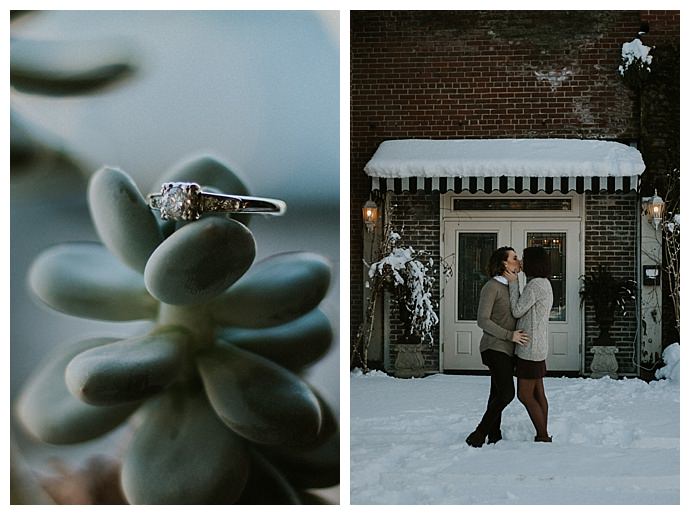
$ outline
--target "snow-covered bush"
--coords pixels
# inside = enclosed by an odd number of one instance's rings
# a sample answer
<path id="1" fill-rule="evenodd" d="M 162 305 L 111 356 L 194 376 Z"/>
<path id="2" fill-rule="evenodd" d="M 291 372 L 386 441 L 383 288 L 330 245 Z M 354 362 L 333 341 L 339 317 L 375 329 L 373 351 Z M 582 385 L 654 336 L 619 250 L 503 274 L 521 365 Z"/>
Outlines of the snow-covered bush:
<path id="1" fill-rule="evenodd" d="M 639 39 L 636 38 L 631 41 L 623 44 L 621 50 L 621 63 L 618 69 L 620 75 L 629 85 L 639 87 L 644 80 L 651 72 L 651 65 L 653 57 L 650 52 L 654 47 L 649 47 L 643 44 Z"/>
<path id="2" fill-rule="evenodd" d="M 409 333 L 419 337 L 422 342 L 433 343 L 432 329 L 439 321 L 431 296 L 431 290 L 434 279 L 428 274 L 433 266 L 433 260 L 424 253 L 417 251 L 411 247 L 405 247 L 401 245 L 402 239 L 397 232 L 391 231 L 387 247 L 390 251 L 370 266 L 368 274 L 372 285 L 380 285 L 389 290 L 394 296 L 394 301 L 398 303 L 403 314 L 407 314 L 409 318 Z"/>
<path id="3" fill-rule="evenodd" d="M 662 354 L 665 366 L 656 371 L 656 379 L 667 379 L 674 382 L 680 382 L 680 347 L 679 343 L 673 343 L 665 348 Z"/>
<path id="4" fill-rule="evenodd" d="M 350 359 L 352 368 L 360 367 L 365 374 L 369 372 L 368 363 L 368 350 L 374 330 L 378 301 L 384 298 L 384 292 L 389 292 L 392 296 L 392 300 L 398 307 L 408 333 L 420 341 L 433 344 L 433 327 L 439 323 L 431 291 L 434 279 L 431 275 L 434 264 L 432 259 L 425 253 L 403 245 L 401 236 L 392 225 L 393 209 L 389 198 L 384 198 L 384 229 L 375 254 L 379 260 L 371 264 L 363 261 L 368 268 L 368 280 L 366 284 L 368 296 L 364 319 L 352 341 Z"/>

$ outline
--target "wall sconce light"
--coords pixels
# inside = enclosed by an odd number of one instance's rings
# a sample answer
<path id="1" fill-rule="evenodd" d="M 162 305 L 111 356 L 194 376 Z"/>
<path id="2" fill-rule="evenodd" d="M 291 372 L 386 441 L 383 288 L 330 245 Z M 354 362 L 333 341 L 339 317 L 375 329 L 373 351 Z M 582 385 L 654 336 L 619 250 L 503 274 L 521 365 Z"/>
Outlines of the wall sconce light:
<path id="1" fill-rule="evenodd" d="M 373 232 L 376 225 L 377 219 L 378 221 L 379 212 L 377 204 L 370 199 L 362 206 L 362 215 L 364 223 L 368 232 Z"/>
<path id="2" fill-rule="evenodd" d="M 665 206 L 664 200 L 659 197 L 655 188 L 655 194 L 651 197 L 643 197 L 642 200 L 643 209 L 650 223 L 657 229 L 663 218 Z"/>

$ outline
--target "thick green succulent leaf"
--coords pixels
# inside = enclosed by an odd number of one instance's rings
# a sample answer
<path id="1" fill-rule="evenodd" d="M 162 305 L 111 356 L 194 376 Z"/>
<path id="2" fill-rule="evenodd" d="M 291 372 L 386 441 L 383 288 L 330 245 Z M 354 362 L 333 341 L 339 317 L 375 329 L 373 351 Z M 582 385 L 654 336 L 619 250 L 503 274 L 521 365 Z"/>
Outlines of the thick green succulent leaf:
<path id="1" fill-rule="evenodd" d="M 331 268 L 327 260 L 319 255 L 303 252 L 295 252 L 272 256 L 258 263 L 240 281 L 212 303 L 212 314 L 221 325 L 258 328 L 268 327 L 286 323 L 307 313 L 315 308 L 327 293 L 330 281 Z"/>
<path id="2" fill-rule="evenodd" d="M 311 387 L 313 392 L 317 398 L 322 414 L 322 423 L 317 441 L 309 448 L 314 448 L 319 447 L 332 437 L 339 430 L 337 419 L 330 405 L 325 400 L 321 394 L 313 387 Z"/>
<path id="3" fill-rule="evenodd" d="M 191 158 L 176 165 L 164 174 L 160 180 L 161 184 L 165 182 L 194 182 L 204 187 L 211 187 L 220 193 L 224 193 L 240 195 L 250 195 L 250 191 L 245 184 L 228 165 L 209 155 L 204 155 Z"/>
<path id="4" fill-rule="evenodd" d="M 321 358 L 329 349 L 333 334 L 330 322 L 323 312 L 317 309 L 287 324 L 268 328 L 256 329 L 237 328 L 233 327 L 222 330 L 219 336 L 223 341 L 267 358 L 293 371 L 297 371 Z"/>
<path id="5" fill-rule="evenodd" d="M 46 442 L 54 444 L 71 444 L 93 439 L 110 431 L 123 422 L 135 410 L 139 407 L 138 403 L 107 407 L 97 407 L 86 404 L 78 400 L 70 394 L 65 383 L 65 366 L 77 355 L 89 349 L 96 348 L 117 340 L 113 338 L 96 338 L 78 342 L 58 348 L 46 358 L 29 380 L 18 400 L 17 411 L 19 418 L 25 427 L 36 437 Z"/>
<path id="6" fill-rule="evenodd" d="M 202 155 L 193 157 L 174 166 L 162 176 L 160 183 L 171 182 L 194 182 L 202 186 L 202 190 L 212 192 L 224 194 L 232 194 L 246 196 L 251 196 L 249 189 L 241 178 L 226 164 L 211 155 Z M 232 214 L 230 217 L 248 226 L 251 215 Z"/>
<path id="7" fill-rule="evenodd" d="M 135 434 L 123 462 L 121 479 L 125 495 L 131 504 L 200 504 L 233 503 L 243 491 L 249 473 L 250 463 L 245 442 L 231 431 L 218 419 L 201 390 L 193 392 L 174 389 L 159 398 L 153 399 L 146 405 L 142 423 Z"/>
<path id="8" fill-rule="evenodd" d="M 149 257 L 157 246 L 164 240 L 156 218 L 131 177 L 119 169 L 103 167 L 92 176 L 88 185 L 88 198 L 91 215 L 98 234 L 105 245 L 126 264 L 137 271 L 143 272 Z"/>
<path id="9" fill-rule="evenodd" d="M 124 266 L 100 244 L 92 243 L 72 243 L 51 247 L 38 256 L 31 266 L 29 273 L 29 284 L 34 293 L 44 302 L 54 309 L 74 316 L 113 321 L 123 321 L 155 318 L 159 303 L 147 292 L 141 275 Z"/>
<path id="10" fill-rule="evenodd" d="M 253 505 L 279 505 L 302 504 L 299 494 L 295 490 L 281 473 L 265 458 L 258 453 L 251 451 L 252 463 L 249 479 L 241 496 L 236 504 Z"/>
<path id="11" fill-rule="evenodd" d="M 197 364 L 211 404 L 219 416 L 233 431 L 254 442 L 271 445 L 308 445 L 316 440 L 321 429 L 322 417 L 318 399 L 306 383 L 294 374 L 266 359 L 232 346 L 217 346 L 200 353 L 197 357 Z"/>
<path id="12" fill-rule="evenodd" d="M 262 446 L 260 450 L 281 472 L 290 482 L 294 486 L 299 489 L 312 488 L 324 488 L 337 485 L 340 481 L 340 436 L 337 419 L 329 406 L 318 392 L 314 391 L 318 398 L 323 416 L 322 428 L 315 444 L 306 448 L 283 446 Z"/>
<path id="13" fill-rule="evenodd" d="M 146 266 L 145 273 L 145 283 L 150 293 L 163 302 L 176 305 L 184 305 L 202 303 L 220 294 L 241 277 L 251 265 L 255 256 L 255 241 L 250 231 L 241 223 L 231 220 L 213 217 L 191 223 L 176 231 L 153 252 Z"/>
<path id="14" fill-rule="evenodd" d="M 177 222 L 174 220 L 167 220 L 159 219 L 159 224 L 163 237 L 166 238 L 170 236 L 177 228 L 176 226 Z"/>
<path id="15" fill-rule="evenodd" d="M 36 137 L 32 134 L 31 127 L 15 109 L 10 109 L 10 158 L 11 170 L 14 172 L 13 168 L 28 164 L 42 153 L 47 153 L 48 150 L 44 144 L 38 141 Z"/>
<path id="16" fill-rule="evenodd" d="M 61 143 L 50 138 L 40 135 L 33 123 L 29 121 L 10 106 L 10 172 L 15 175 L 32 171 L 34 166 L 43 166 L 44 172 L 53 176 L 51 178 L 68 187 L 63 181 L 69 176 L 73 180 L 78 180 L 81 184 L 81 177 L 87 172 L 77 158 L 64 149 Z M 43 181 L 43 188 L 50 189 L 55 187 L 47 181 Z M 27 181 L 24 187 L 31 188 L 34 182 Z M 49 161 L 50 167 L 44 166 Z"/>
<path id="17" fill-rule="evenodd" d="M 61 96 L 89 94 L 103 89 L 131 75 L 135 69 L 131 52 L 122 41 L 101 39 L 97 41 L 44 41 L 12 38 L 10 50 L 10 83 L 15 89 L 27 93 Z"/>
<path id="18" fill-rule="evenodd" d="M 171 329 L 112 343 L 87 350 L 72 359 L 65 370 L 65 380 L 68 388 L 74 396 L 90 404 L 99 405 L 112 405 L 144 399 L 160 391 L 176 379 L 184 366 L 186 355 L 186 345 L 190 339 L 186 332 Z"/>
<path id="19" fill-rule="evenodd" d="M 289 451 L 267 453 L 276 466 L 296 488 L 324 488 L 337 485 L 340 481 L 340 434 L 337 430 L 319 447 L 307 450 L 301 450 L 293 449 Z"/>

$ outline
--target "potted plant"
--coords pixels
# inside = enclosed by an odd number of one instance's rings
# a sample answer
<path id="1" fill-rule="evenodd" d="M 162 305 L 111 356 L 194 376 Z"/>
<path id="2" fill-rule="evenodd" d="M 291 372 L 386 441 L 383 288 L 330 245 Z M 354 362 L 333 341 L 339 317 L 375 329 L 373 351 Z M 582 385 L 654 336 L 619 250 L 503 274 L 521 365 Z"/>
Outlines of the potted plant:
<path id="1" fill-rule="evenodd" d="M 610 335 L 610 330 L 617 312 L 622 310 L 624 317 L 627 313 L 627 308 L 630 303 L 634 303 L 636 298 L 634 293 L 636 286 L 636 282 L 632 280 L 622 280 L 615 277 L 606 266 L 600 265 L 588 275 L 582 276 L 582 286 L 579 293 L 582 305 L 586 302 L 590 304 L 594 310 L 595 319 L 600 331 L 599 337 L 594 340 L 594 345 L 607 346 L 614 345 L 615 341 Z"/>
<path id="2" fill-rule="evenodd" d="M 619 350 L 615 347 L 615 341 L 610 335 L 610 329 L 613 324 L 616 313 L 621 310 L 625 316 L 628 304 L 635 302 L 635 292 L 636 282 L 631 280 L 621 280 L 615 277 L 606 266 L 600 265 L 589 274 L 582 277 L 582 285 L 580 292 L 581 304 L 588 302 L 593 308 L 596 322 L 600 329 L 599 337 L 594 340 L 592 351 L 594 355 L 591 365 L 591 376 L 596 379 L 605 376 L 617 378 L 618 365 L 615 355 Z"/>

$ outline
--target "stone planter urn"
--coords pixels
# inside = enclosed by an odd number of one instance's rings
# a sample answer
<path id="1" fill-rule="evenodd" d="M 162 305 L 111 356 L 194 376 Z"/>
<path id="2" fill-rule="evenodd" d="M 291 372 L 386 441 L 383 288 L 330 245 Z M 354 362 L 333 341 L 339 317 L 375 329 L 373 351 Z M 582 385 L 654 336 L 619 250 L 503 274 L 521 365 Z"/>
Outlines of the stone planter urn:
<path id="1" fill-rule="evenodd" d="M 614 346 L 599 345 L 592 347 L 591 351 L 594 355 L 590 368 L 591 368 L 591 378 L 600 378 L 606 376 L 616 379 L 618 378 L 618 363 L 615 355 L 618 351 L 618 348 Z"/>
<path id="2" fill-rule="evenodd" d="M 418 343 L 416 344 L 399 344 L 397 356 L 395 362 L 395 377 L 401 378 L 424 377 L 424 358 L 422 351 L 424 344 Z"/>

